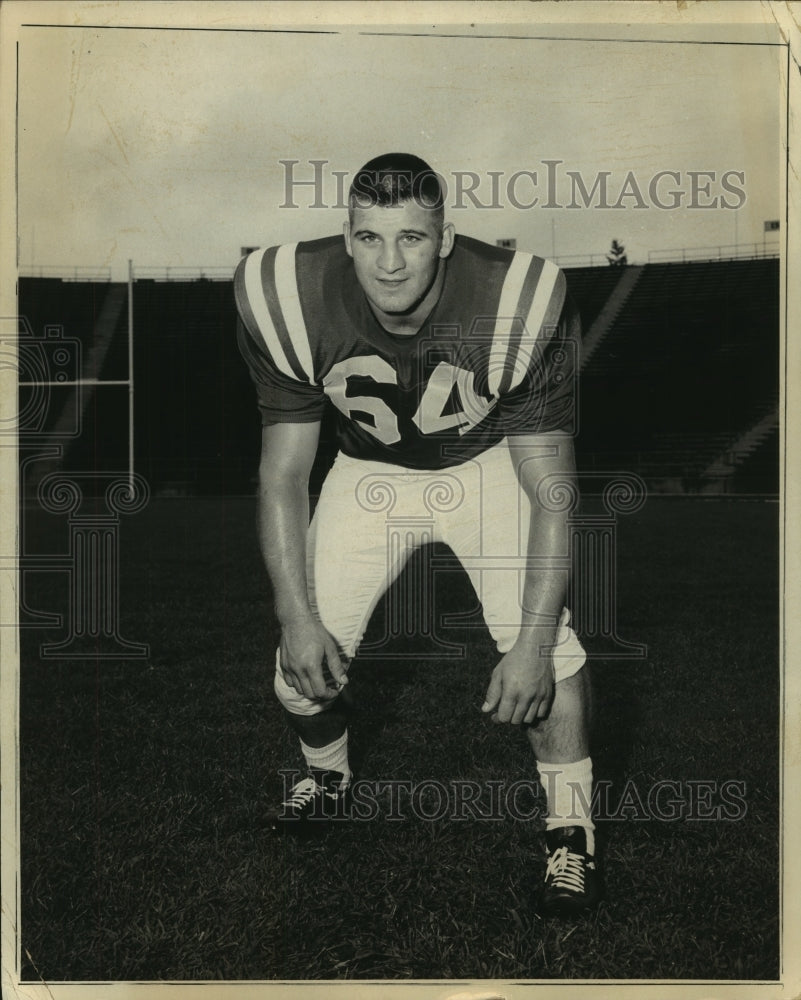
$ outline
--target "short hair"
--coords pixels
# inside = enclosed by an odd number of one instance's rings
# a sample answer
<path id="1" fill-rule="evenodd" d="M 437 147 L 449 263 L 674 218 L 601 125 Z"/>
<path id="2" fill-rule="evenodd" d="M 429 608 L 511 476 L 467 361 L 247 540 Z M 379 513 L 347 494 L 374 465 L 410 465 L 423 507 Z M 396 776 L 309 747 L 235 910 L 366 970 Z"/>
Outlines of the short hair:
<path id="1" fill-rule="evenodd" d="M 357 171 L 351 184 L 348 197 L 348 207 L 351 220 L 354 207 L 368 208 L 376 206 L 393 207 L 412 201 L 444 218 L 444 195 L 440 178 L 424 160 L 411 154 L 399 153 L 389 153 L 377 157 L 369 161 Z"/>

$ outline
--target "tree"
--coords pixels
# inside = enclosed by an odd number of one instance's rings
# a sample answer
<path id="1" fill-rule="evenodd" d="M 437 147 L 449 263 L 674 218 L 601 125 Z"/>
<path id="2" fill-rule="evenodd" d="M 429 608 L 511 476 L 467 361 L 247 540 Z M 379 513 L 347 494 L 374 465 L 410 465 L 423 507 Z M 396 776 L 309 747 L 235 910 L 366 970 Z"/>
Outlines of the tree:
<path id="1" fill-rule="evenodd" d="M 624 245 L 614 238 L 611 244 L 611 251 L 606 255 L 608 261 L 611 266 L 623 266 L 627 264 L 627 258 Z"/>

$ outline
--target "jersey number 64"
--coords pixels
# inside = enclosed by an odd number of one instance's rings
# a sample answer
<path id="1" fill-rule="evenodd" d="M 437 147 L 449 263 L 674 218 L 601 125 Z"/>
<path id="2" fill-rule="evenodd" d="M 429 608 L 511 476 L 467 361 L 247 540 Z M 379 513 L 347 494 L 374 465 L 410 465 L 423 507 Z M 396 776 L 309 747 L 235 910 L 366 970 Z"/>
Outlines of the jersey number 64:
<path id="1" fill-rule="evenodd" d="M 381 385 L 397 385 L 397 373 L 384 359 L 375 355 L 350 358 L 334 365 L 324 380 L 326 394 L 341 412 L 386 445 L 398 443 L 402 438 L 398 425 L 398 416 L 380 395 L 365 394 L 365 381 Z M 424 435 L 453 430 L 462 435 L 485 418 L 497 401 L 495 397 L 487 399 L 476 392 L 474 386 L 474 372 L 440 361 L 429 377 L 412 420 Z"/>

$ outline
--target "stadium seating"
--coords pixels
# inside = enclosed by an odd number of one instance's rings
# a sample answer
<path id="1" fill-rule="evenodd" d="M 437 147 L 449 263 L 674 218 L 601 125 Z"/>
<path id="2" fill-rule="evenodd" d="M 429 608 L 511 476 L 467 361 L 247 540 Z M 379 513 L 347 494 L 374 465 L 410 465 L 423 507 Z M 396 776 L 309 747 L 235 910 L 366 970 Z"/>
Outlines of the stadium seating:
<path id="1" fill-rule="evenodd" d="M 724 480 L 705 482 L 704 473 L 777 406 L 779 378 L 779 264 L 776 258 L 647 265 L 582 371 L 577 448 L 580 470 L 638 472 L 652 489 L 673 492 L 777 492 L 776 435 L 755 441 L 751 454 L 740 454 Z M 259 425 L 254 394 L 236 345 L 236 317 L 231 282 L 207 280 L 160 281 L 144 279 L 134 283 L 134 303 L 136 468 L 156 490 L 167 492 L 247 492 L 253 489 L 259 449 Z M 62 326 L 66 337 L 79 339 L 86 355 L 92 348 L 97 321 L 112 284 L 23 277 L 20 281 L 21 311 L 38 337 L 48 325 Z M 80 438 L 70 444 L 64 466 L 75 469 L 127 467 L 127 390 L 118 387 L 91 391 Z M 590 328 L 622 276 L 620 267 L 568 268 L 568 284 L 581 312 L 585 331 Z M 127 376 L 126 308 L 122 308 L 100 378 L 124 380 Z M 53 389 L 51 428 L 69 393 Z"/>
<path id="2" fill-rule="evenodd" d="M 567 270 L 570 292 L 580 309 L 583 329 L 588 330 L 614 288 L 620 276 L 620 269 L 611 267 L 582 267 Z"/>
<path id="3" fill-rule="evenodd" d="M 581 374 L 579 463 L 591 468 L 629 468 L 643 476 L 653 489 L 702 491 L 704 470 L 775 406 L 778 394 L 778 263 L 777 259 L 651 265 L 645 267 L 631 297 Z"/>
<path id="4" fill-rule="evenodd" d="M 736 469 L 730 487 L 730 493 L 737 495 L 776 495 L 779 491 L 780 454 L 780 433 L 777 427 L 762 442 Z"/>

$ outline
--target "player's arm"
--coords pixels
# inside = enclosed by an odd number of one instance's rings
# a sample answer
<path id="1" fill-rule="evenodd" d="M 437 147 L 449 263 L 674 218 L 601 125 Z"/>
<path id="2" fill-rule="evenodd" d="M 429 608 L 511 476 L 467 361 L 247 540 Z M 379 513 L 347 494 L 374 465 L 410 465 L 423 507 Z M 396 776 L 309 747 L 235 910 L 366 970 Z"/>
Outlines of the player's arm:
<path id="1" fill-rule="evenodd" d="M 259 507 L 260 539 L 263 556 L 274 589 L 275 609 L 282 631 L 280 651 L 282 668 L 287 682 L 308 698 L 331 698 L 347 679 L 335 641 L 315 617 L 309 604 L 306 571 L 306 539 L 309 522 L 308 482 L 319 440 L 320 422 L 278 423 L 263 427 L 259 482 Z M 325 683 L 324 662 L 336 687 Z"/>
<path id="2" fill-rule="evenodd" d="M 574 488 L 575 464 L 572 437 L 563 431 L 509 437 L 510 451 L 519 481 L 531 504 L 528 549 L 529 564 L 525 576 L 521 629 L 516 644 L 502 659 L 494 670 L 483 709 L 499 722 L 531 723 L 548 715 L 554 692 L 553 647 L 555 643 L 567 585 L 565 558 L 568 552 L 568 512 L 563 505 L 548 503 L 548 485 L 565 483 L 568 489 Z"/>

